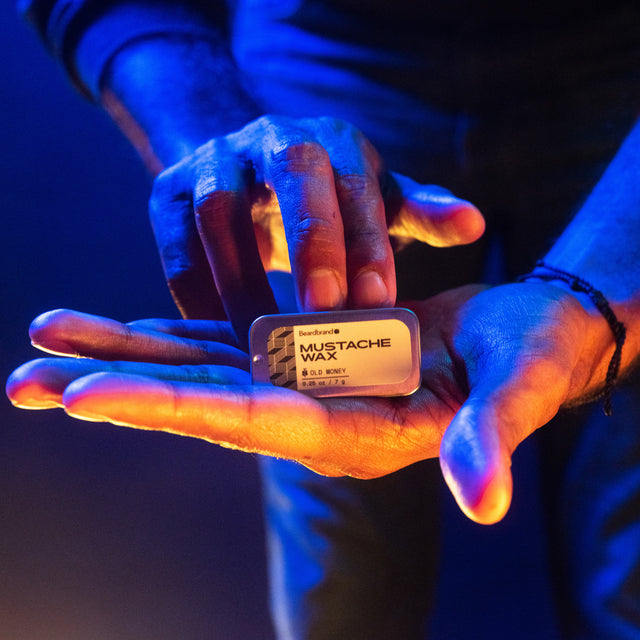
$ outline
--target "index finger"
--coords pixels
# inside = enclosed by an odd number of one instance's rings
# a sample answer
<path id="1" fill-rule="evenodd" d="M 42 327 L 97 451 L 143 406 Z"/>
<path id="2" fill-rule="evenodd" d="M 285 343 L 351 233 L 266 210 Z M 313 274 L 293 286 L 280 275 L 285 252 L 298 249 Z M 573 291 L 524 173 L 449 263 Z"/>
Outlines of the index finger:
<path id="1" fill-rule="evenodd" d="M 219 293 L 240 345 L 247 348 L 249 327 L 255 318 L 266 313 L 277 313 L 277 307 L 261 261 L 251 216 L 251 209 L 245 187 L 245 177 L 234 153 L 224 140 L 211 140 L 202 150 L 194 185 L 194 206 L 196 222 Z"/>

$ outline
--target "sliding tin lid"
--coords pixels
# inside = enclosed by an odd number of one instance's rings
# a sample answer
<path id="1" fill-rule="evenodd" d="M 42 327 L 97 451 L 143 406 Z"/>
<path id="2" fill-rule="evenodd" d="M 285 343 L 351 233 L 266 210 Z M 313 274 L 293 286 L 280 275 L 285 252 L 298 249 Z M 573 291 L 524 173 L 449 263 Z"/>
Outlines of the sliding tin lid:
<path id="1" fill-rule="evenodd" d="M 253 384 L 269 384 L 285 387 L 318 397 L 367 395 L 372 396 L 397 396 L 412 394 L 420 385 L 420 360 L 419 325 L 417 317 L 407 308 L 378 309 L 262 316 L 255 321 L 250 329 L 251 371 Z"/>

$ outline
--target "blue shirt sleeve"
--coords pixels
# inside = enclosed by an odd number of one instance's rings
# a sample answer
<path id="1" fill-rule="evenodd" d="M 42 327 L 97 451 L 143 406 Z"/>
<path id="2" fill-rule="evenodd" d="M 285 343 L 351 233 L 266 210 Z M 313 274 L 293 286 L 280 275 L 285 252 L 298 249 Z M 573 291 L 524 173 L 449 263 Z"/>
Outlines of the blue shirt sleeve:
<path id="1" fill-rule="evenodd" d="M 121 48 L 138 39 L 161 35 L 182 35 L 186 37 L 203 38 L 210 37 L 215 33 L 219 37 L 221 29 L 227 30 L 227 2 L 212 0 L 205 2 L 182 0 L 19 0 L 17 9 L 33 26 L 48 49 L 64 66 L 72 82 L 80 92 L 91 99 L 97 99 L 103 74 L 109 61 Z"/>

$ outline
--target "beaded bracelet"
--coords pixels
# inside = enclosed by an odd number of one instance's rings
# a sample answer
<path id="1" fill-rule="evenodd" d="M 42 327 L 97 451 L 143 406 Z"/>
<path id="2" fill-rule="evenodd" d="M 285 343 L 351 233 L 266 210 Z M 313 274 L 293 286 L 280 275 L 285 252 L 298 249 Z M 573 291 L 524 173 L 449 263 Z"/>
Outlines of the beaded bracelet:
<path id="1" fill-rule="evenodd" d="M 623 323 L 618 320 L 603 293 L 595 288 L 585 280 L 575 275 L 547 264 L 543 260 L 536 262 L 536 267 L 546 270 L 550 273 L 529 273 L 519 277 L 517 282 L 523 282 L 530 278 L 534 278 L 546 281 L 559 280 L 566 282 L 573 291 L 581 292 L 587 294 L 607 322 L 614 336 L 616 347 L 608 367 L 603 390 L 594 396 L 593 400 L 603 398 L 603 408 L 605 415 L 612 416 L 612 409 L 611 394 L 620 368 L 622 348 L 626 338 L 626 329 Z"/>

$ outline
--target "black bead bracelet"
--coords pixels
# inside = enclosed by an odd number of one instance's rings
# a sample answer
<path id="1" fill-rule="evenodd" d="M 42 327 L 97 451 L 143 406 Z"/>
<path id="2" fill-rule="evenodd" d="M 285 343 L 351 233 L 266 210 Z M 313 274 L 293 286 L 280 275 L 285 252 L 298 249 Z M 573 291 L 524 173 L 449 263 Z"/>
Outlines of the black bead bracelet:
<path id="1" fill-rule="evenodd" d="M 601 392 L 594 396 L 593 400 L 603 398 L 603 408 L 605 415 L 612 416 L 612 403 L 611 399 L 612 391 L 620 369 L 622 349 L 626 338 L 626 329 L 624 324 L 618 320 L 609 303 L 601 291 L 595 288 L 586 280 L 568 272 L 549 265 L 542 261 L 537 261 L 536 267 L 547 271 L 549 273 L 529 273 L 519 277 L 516 281 L 521 282 L 534 278 L 546 281 L 559 280 L 566 282 L 573 291 L 586 293 L 607 322 L 614 336 L 616 347 L 608 367 L 604 387 Z"/>

